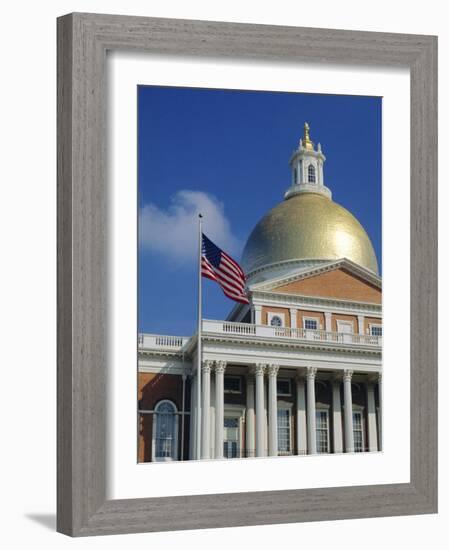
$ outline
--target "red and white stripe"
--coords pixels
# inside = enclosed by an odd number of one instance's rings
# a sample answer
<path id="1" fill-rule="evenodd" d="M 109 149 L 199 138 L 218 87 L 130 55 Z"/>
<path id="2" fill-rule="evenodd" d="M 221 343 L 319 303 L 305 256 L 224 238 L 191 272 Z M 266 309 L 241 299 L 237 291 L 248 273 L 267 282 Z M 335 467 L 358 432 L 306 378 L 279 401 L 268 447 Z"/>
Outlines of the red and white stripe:
<path id="1" fill-rule="evenodd" d="M 216 268 L 202 255 L 201 270 L 201 275 L 217 282 L 221 287 L 225 295 L 230 298 L 241 303 L 250 303 L 245 292 L 245 284 L 246 278 L 242 269 L 231 257 L 222 251 L 220 265 Z"/>

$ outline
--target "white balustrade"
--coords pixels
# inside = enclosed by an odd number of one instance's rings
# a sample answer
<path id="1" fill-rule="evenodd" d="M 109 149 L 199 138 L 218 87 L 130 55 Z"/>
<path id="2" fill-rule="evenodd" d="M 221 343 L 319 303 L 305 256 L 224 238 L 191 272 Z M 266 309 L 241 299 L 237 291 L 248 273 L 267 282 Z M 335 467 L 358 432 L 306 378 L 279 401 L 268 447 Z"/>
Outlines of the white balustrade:
<path id="1" fill-rule="evenodd" d="M 381 337 L 370 335 L 342 333 L 322 330 L 315 330 L 300 328 L 278 327 L 267 325 L 258 325 L 246 323 L 238 323 L 227 321 L 203 320 L 203 331 L 206 332 L 253 336 L 260 337 L 287 338 L 291 339 L 352 344 L 380 346 L 382 341 Z"/>
<path id="2" fill-rule="evenodd" d="M 382 337 L 377 336 L 351 333 L 342 333 L 323 330 L 314 330 L 301 328 L 279 327 L 267 325 L 258 325 L 254 324 L 215 320 L 203 320 L 203 333 L 220 334 L 230 334 L 240 336 L 271 338 L 283 338 L 297 340 L 307 340 L 317 342 L 378 346 L 382 345 Z M 139 334 L 138 339 L 139 348 L 162 349 L 180 349 L 187 344 L 190 338 L 177 336 L 146 334 Z"/>
<path id="3" fill-rule="evenodd" d="M 189 341 L 189 337 L 183 337 L 167 335 L 139 334 L 138 340 L 138 344 L 140 348 L 148 348 L 152 349 L 159 348 L 180 349 Z"/>

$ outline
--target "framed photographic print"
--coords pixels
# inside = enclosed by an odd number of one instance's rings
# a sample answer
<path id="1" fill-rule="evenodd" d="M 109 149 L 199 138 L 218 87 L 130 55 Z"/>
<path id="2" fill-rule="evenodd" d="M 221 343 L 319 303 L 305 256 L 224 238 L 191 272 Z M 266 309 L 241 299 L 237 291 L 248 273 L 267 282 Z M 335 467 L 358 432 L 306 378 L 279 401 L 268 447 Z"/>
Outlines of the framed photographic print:
<path id="1" fill-rule="evenodd" d="M 84 14 L 71 14 L 58 21 L 58 530 L 73 536 L 265 524 L 436 512 L 437 503 L 436 472 L 436 37 Z"/>

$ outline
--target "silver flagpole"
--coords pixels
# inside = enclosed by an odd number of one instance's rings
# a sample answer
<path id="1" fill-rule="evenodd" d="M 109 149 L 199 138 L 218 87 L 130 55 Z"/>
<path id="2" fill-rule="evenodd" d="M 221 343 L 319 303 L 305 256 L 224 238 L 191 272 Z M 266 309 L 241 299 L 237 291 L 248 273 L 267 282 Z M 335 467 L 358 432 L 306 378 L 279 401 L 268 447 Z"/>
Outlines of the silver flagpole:
<path id="1" fill-rule="evenodd" d="M 202 250 L 202 216 L 200 213 L 198 216 L 198 291 L 198 328 L 197 335 L 198 333 L 197 348 L 197 425 L 196 458 L 197 460 L 201 458 L 201 374 L 202 352 L 201 342 L 202 332 L 202 277 L 201 272 Z"/>

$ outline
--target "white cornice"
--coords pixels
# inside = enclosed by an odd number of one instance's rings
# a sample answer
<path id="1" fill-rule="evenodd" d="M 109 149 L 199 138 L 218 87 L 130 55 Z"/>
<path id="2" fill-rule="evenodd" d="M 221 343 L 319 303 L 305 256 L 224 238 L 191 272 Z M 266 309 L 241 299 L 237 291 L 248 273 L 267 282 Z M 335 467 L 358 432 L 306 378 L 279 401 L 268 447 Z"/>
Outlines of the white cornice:
<path id="1" fill-rule="evenodd" d="M 335 343 L 329 342 L 325 344 L 318 342 L 313 342 L 298 340 L 292 341 L 292 339 L 286 338 L 267 339 L 267 338 L 251 336 L 252 337 L 226 334 L 221 334 L 203 333 L 203 342 L 223 342 L 235 344 L 244 344 L 247 346 L 255 346 L 269 348 L 288 348 L 294 350 L 301 350 L 330 351 L 351 354 L 376 356 L 381 357 L 382 353 L 382 347 L 378 347 L 348 344 Z"/>

